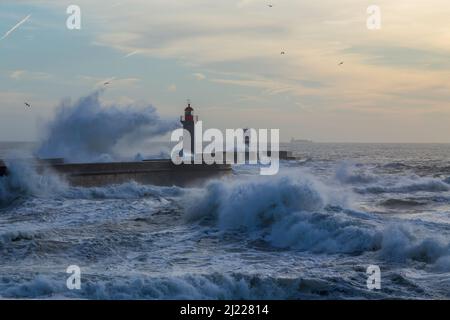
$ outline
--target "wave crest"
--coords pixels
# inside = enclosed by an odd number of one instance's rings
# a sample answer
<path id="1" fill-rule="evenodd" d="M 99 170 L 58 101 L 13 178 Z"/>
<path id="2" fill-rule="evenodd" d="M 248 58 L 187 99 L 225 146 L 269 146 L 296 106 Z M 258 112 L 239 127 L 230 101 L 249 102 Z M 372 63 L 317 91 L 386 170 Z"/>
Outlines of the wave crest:
<path id="1" fill-rule="evenodd" d="M 274 277 L 255 274 L 251 275 L 238 273 L 230 274 L 189 274 L 181 276 L 167 277 L 148 277 L 136 276 L 126 279 L 115 277 L 111 280 L 84 278 L 81 290 L 68 291 L 65 286 L 65 282 L 41 276 L 28 280 L 23 280 L 19 285 L 10 282 L 4 283 L 0 282 L 0 291 L 4 298 L 72 298 L 97 299 L 166 299 L 189 300 L 193 299 L 202 300 L 211 299 L 218 300 L 235 300 L 302 299 L 315 299 L 326 296 L 339 298 L 346 295 L 353 294 L 357 290 L 363 295 L 371 295 L 364 290 L 352 287 L 340 278 L 323 280 L 294 277 Z M 60 279 L 65 279 L 68 275 L 62 274 Z"/>
<path id="2" fill-rule="evenodd" d="M 81 187 L 72 187 L 59 175 L 49 169 L 44 169 L 43 172 L 38 172 L 34 163 L 27 161 L 7 161 L 8 170 L 9 172 L 7 176 L 0 177 L 0 208 L 12 204 L 15 200 L 30 197 L 59 197 L 71 199 L 132 199 L 148 197 L 160 198 L 165 197 L 174 197 L 182 195 L 183 189 L 176 187 L 162 187 L 150 185 L 142 185 L 132 181 L 124 184 L 85 188 Z"/>
<path id="3" fill-rule="evenodd" d="M 206 194 L 193 201 L 194 205 L 187 207 L 187 215 L 190 220 L 213 220 L 222 231 L 241 231 L 261 237 L 275 247 L 288 248 L 318 252 L 336 253 L 341 252 L 352 253 L 378 249 L 381 238 L 377 230 L 339 209 L 335 210 L 346 203 L 344 195 L 338 196 L 335 191 L 308 176 L 304 175 L 296 178 L 286 176 L 275 179 L 259 179 L 229 183 L 217 182 L 209 184 L 206 188 Z"/>
<path id="4" fill-rule="evenodd" d="M 68 184 L 59 176 L 54 174 L 49 170 L 45 170 L 41 173 L 37 172 L 33 163 L 18 160 L 12 161 L 6 161 L 9 173 L 7 176 L 0 177 L 0 207 L 6 206 L 10 204 L 15 200 L 22 197 L 31 196 L 41 196 L 41 197 L 59 194 L 63 191 L 69 188 Z"/>
<path id="5" fill-rule="evenodd" d="M 274 247 L 320 253 L 339 253 L 362 254 L 366 252 L 377 252 L 378 257 L 396 261 L 411 261 L 421 262 L 445 269 L 450 255 L 450 244 L 436 238 L 419 239 L 417 231 L 387 219 L 382 219 L 374 214 L 362 214 L 347 207 L 344 189 L 334 189 L 321 183 L 308 175 L 295 176 L 291 175 L 273 179 L 257 179 L 228 183 L 219 181 L 209 184 L 198 198 L 190 199 L 193 204 L 187 207 L 187 216 L 189 220 L 212 224 L 223 231 L 244 233 L 250 238 L 262 239 Z"/>
<path id="6" fill-rule="evenodd" d="M 450 185 L 441 179 L 428 177 L 415 177 L 411 178 L 406 178 L 400 179 L 400 181 L 392 185 L 375 185 L 364 188 L 355 189 L 357 192 L 362 194 L 369 193 L 373 194 L 392 193 L 405 193 L 428 192 L 445 192 L 450 191 Z"/>

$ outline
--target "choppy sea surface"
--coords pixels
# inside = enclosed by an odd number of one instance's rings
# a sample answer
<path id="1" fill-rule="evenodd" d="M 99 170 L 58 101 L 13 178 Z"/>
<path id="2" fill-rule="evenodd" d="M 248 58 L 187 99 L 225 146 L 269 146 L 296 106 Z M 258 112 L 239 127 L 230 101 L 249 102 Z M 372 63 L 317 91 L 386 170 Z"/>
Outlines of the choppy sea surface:
<path id="1" fill-rule="evenodd" d="M 52 174 L 40 175 L 18 160 L 8 160 L 12 175 L 0 178 L 0 298 L 147 299 L 321 299 L 450 298 L 450 144 L 337 144 L 303 143 L 289 146 L 302 160 L 282 162 L 280 174 L 270 177 L 260 177 L 258 167 L 236 165 L 230 178 L 212 181 L 203 188 L 160 187 L 130 183 L 99 188 L 72 187 Z M 370 265 L 379 265 L 381 272 L 381 290 L 368 290 L 366 269 Z M 81 290 L 68 290 L 66 268 L 74 264 L 81 268 Z M 0 158 L 4 158 L 13 150 L 25 147 L 17 144 L 0 144 Z"/>

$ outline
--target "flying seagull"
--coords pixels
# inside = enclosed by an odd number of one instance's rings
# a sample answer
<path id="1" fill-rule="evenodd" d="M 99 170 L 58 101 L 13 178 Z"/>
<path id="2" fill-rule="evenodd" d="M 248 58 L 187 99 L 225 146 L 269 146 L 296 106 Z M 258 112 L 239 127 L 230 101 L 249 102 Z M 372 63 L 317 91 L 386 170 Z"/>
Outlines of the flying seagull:
<path id="1" fill-rule="evenodd" d="M 344 64 L 344 62 L 340 62 L 338 65 L 340 66 Z"/>
<path id="2" fill-rule="evenodd" d="M 272 4 L 268 4 L 268 7 L 272 8 L 274 6 Z"/>
<path id="3" fill-rule="evenodd" d="M 0 41 L 6 38 L 18 28 L 24 23 L 31 17 L 31 14 L 27 16 L 6 32 L 0 39 Z"/>
<path id="4" fill-rule="evenodd" d="M 96 83 L 96 86 L 99 87 L 106 87 L 112 84 L 112 82 L 117 78 L 115 77 L 109 77 L 111 78 L 107 78 L 100 81 Z"/>
<path id="5" fill-rule="evenodd" d="M 281 53 L 281 55 L 285 55 L 285 51 L 281 51 L 280 55 Z"/>
<path id="6" fill-rule="evenodd" d="M 25 102 L 24 104 L 28 107 L 30 108 L 31 106 L 29 103 Z"/>

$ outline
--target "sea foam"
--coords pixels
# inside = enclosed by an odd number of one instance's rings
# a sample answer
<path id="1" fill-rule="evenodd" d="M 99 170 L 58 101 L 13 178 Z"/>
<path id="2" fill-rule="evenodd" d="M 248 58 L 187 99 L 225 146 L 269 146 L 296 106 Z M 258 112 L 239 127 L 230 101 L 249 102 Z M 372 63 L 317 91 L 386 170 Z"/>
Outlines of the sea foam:
<path id="1" fill-rule="evenodd" d="M 239 232 L 263 239 L 273 247 L 329 254 L 342 253 L 361 254 L 367 252 L 377 252 L 380 258 L 392 261 L 403 261 L 412 260 L 438 266 L 445 269 L 447 264 L 447 258 L 450 254 L 450 245 L 443 239 L 436 237 L 421 238 L 415 229 L 407 223 L 402 224 L 390 219 L 381 219 L 375 214 L 360 214 L 352 209 L 345 194 L 348 190 L 334 188 L 324 184 L 313 177 L 305 174 L 291 175 L 270 179 L 243 179 L 233 182 L 217 181 L 209 184 L 204 193 L 199 193 L 191 205 L 187 206 L 186 212 L 188 221 L 200 221 L 213 224 L 225 232 Z"/>

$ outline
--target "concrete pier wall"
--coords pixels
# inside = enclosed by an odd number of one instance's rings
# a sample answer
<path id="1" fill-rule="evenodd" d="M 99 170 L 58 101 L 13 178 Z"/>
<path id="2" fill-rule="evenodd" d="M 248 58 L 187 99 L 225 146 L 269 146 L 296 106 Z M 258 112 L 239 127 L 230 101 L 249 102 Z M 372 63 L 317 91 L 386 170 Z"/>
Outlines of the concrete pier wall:
<path id="1" fill-rule="evenodd" d="M 52 170 L 61 175 L 74 186 L 101 186 L 111 184 L 116 184 L 133 181 L 145 184 L 151 184 L 165 186 L 193 186 L 200 185 L 213 178 L 218 178 L 231 173 L 231 165 L 227 164 L 215 164 L 211 165 L 203 164 L 187 164 L 175 165 L 169 159 L 134 162 L 85 163 L 79 164 L 72 164 L 64 163 L 64 159 L 51 159 L 43 160 L 29 159 L 31 164 L 35 166 L 40 173 L 46 170 Z M 295 160 L 291 153 L 286 151 L 280 151 L 279 156 L 280 160 Z M 0 176 L 7 174 L 8 170 L 4 162 L 0 159 Z M 247 162 L 249 156 L 247 152 L 244 156 Z M 237 159 L 237 153 L 234 153 L 235 162 Z M 226 160 L 226 154 L 225 152 L 222 159 Z"/>
<path id="2" fill-rule="evenodd" d="M 202 184 L 212 178 L 217 178 L 227 174 L 231 173 L 231 166 L 225 165 L 208 165 L 204 164 L 200 165 L 175 165 L 169 160 L 157 160 L 153 161 L 133 162 L 115 163 L 71 164 L 57 165 L 51 166 L 54 170 L 62 174 L 68 179 L 71 184 L 79 186 L 98 186 L 102 185 L 122 183 L 130 181 L 134 181 L 145 184 L 151 184 L 163 186 L 193 186 Z"/>
<path id="3" fill-rule="evenodd" d="M 153 161 L 130 162 L 94 163 L 72 164 L 45 164 L 39 163 L 35 165 L 39 172 L 50 170 L 64 177 L 71 185 L 88 187 L 95 186 L 102 186 L 112 184 L 118 184 L 133 181 L 144 184 L 150 184 L 164 186 L 193 186 L 200 185 L 213 178 L 218 178 L 231 173 L 231 165 L 208 165 L 204 164 L 198 165 L 174 165 L 171 160 L 151 160 Z M 7 174 L 7 167 L 3 165 L 0 170 Z"/>

